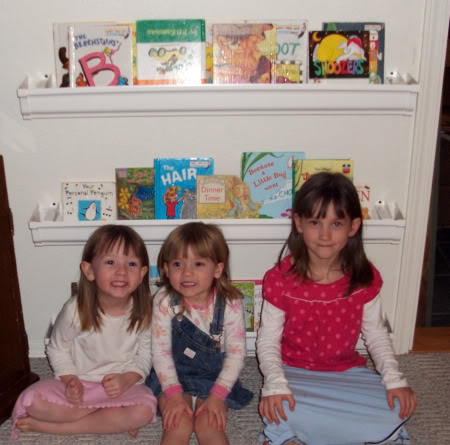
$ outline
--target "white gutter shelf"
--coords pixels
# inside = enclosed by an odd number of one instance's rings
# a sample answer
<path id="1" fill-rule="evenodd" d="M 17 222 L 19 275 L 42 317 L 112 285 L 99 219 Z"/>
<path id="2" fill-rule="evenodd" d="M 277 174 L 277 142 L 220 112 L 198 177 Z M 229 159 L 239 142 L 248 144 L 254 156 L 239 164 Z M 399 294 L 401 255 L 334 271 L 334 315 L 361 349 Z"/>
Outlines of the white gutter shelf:
<path id="1" fill-rule="evenodd" d="M 412 116 L 415 110 L 419 85 L 382 85 L 344 84 L 337 82 L 326 84 L 276 85 L 212 85 L 190 86 L 133 86 L 111 87 L 59 88 L 46 87 L 53 82 L 45 79 L 38 80 L 28 77 L 17 90 L 23 119 L 111 117 L 161 116 L 213 116 L 236 115 L 337 115 L 341 114 L 392 115 L 401 115 Z"/>
<path id="2" fill-rule="evenodd" d="M 292 220 L 274 219 L 223 219 L 221 220 L 202 220 L 217 224 L 222 230 L 229 244 L 283 244 L 289 235 Z M 102 221 L 71 223 L 67 223 L 60 221 L 40 221 L 34 218 L 29 222 L 33 243 L 37 246 L 84 245 L 91 234 L 98 227 L 108 223 Z M 187 220 L 138 220 L 128 221 L 123 220 L 111 222 L 117 224 L 125 224 L 134 228 L 144 240 L 147 245 L 160 245 L 174 228 L 189 221 Z M 363 235 L 365 243 L 378 243 L 399 244 L 403 238 L 403 234 L 405 226 L 405 220 L 369 220 L 364 222 L 365 226 Z"/>

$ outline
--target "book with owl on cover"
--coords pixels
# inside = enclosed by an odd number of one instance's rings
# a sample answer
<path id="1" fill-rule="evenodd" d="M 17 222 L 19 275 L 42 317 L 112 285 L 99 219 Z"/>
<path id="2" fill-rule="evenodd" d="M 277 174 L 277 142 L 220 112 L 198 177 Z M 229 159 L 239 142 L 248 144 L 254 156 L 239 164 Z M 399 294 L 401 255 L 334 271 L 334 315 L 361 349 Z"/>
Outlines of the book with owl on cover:
<path id="1" fill-rule="evenodd" d="M 212 158 L 192 157 L 194 158 L 158 158 L 154 159 L 155 176 L 155 219 L 195 219 L 197 216 L 197 192 L 197 175 L 209 175 L 214 173 L 214 162 Z"/>
<path id="2" fill-rule="evenodd" d="M 142 167 L 140 168 L 117 168 L 115 172 L 116 174 L 116 180 L 118 220 L 137 220 L 154 219 L 155 215 L 155 202 L 154 167 Z"/>
<path id="3" fill-rule="evenodd" d="M 62 185 L 62 203 L 63 219 L 65 222 L 72 221 L 107 221 L 116 219 L 116 191 L 114 182 L 64 182 Z"/>
<path id="4" fill-rule="evenodd" d="M 307 159 L 303 160 L 295 160 L 294 179 L 294 193 L 299 190 L 303 183 L 307 181 L 313 174 L 321 172 L 341 173 L 352 181 L 353 181 L 354 169 L 354 165 L 353 160 L 347 159 Z"/>

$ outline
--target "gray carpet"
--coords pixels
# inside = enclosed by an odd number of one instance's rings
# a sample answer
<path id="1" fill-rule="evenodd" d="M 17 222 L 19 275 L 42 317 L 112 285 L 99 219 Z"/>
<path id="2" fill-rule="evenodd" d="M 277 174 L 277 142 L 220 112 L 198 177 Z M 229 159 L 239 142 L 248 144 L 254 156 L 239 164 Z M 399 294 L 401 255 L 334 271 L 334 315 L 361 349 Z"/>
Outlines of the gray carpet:
<path id="1" fill-rule="evenodd" d="M 408 430 L 413 445 L 450 445 L 450 353 L 404 354 L 398 357 L 402 369 L 405 373 L 410 383 L 416 390 L 418 397 L 418 407 L 415 414 L 408 423 Z M 34 433 L 23 433 L 18 441 L 14 441 L 9 438 L 11 424 L 10 419 L 0 426 L 0 444 L 19 445 L 23 444 L 32 445 L 73 445 L 77 444 L 90 445 L 158 445 L 161 438 L 161 424 L 159 418 L 157 423 L 141 429 L 137 438 L 132 440 L 127 434 L 106 435 L 102 436 L 90 435 L 68 436 L 57 436 Z M 227 430 L 231 445 L 251 445 L 256 444 L 259 430 L 262 424 L 257 412 L 257 403 L 258 397 L 256 396 L 249 406 L 239 411 L 230 411 L 228 419 Z M 243 384 L 257 395 L 260 389 L 262 381 L 256 365 L 256 358 L 247 358 L 242 377 Z M 31 359 L 32 370 L 42 377 L 50 376 L 50 370 L 45 359 Z M 192 439 L 191 444 L 197 444 L 196 440 Z"/>

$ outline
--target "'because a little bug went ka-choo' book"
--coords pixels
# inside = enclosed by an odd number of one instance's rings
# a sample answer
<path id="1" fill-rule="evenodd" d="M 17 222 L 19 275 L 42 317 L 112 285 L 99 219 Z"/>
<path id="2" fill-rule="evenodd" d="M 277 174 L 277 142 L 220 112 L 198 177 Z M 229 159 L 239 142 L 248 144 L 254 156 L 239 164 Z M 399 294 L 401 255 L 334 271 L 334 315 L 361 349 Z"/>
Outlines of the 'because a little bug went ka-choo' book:
<path id="1" fill-rule="evenodd" d="M 204 158 L 198 157 L 192 158 L 158 158 L 154 159 L 155 176 L 155 219 L 195 219 L 197 216 L 197 175 L 210 175 L 214 174 L 214 163 L 212 158 L 206 157 Z"/>

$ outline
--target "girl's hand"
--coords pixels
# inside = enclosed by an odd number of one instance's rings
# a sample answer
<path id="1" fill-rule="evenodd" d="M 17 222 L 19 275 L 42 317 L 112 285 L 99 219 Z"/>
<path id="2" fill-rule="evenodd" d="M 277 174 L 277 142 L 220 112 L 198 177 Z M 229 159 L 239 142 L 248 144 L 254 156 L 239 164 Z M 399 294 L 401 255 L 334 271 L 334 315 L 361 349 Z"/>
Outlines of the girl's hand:
<path id="1" fill-rule="evenodd" d="M 211 426 L 216 425 L 218 431 L 225 431 L 226 425 L 227 411 L 227 407 L 225 401 L 213 394 L 210 394 L 208 397 L 195 412 L 195 416 L 199 416 L 202 412 L 206 412 L 208 416 L 208 424 Z"/>
<path id="2" fill-rule="evenodd" d="M 264 417 L 271 423 L 275 422 L 278 426 L 280 423 L 279 416 L 286 421 L 287 419 L 282 404 L 283 400 L 287 400 L 289 404 L 290 411 L 293 411 L 295 406 L 295 401 L 292 394 L 280 394 L 278 395 L 273 395 L 262 397 L 259 406 L 259 412 L 262 417 Z"/>
<path id="3" fill-rule="evenodd" d="M 82 403 L 83 401 L 84 388 L 80 380 L 77 376 L 65 376 L 66 378 L 64 380 L 62 379 L 66 386 L 65 389 L 65 395 L 67 400 L 71 403 L 76 405 Z"/>
<path id="4" fill-rule="evenodd" d="M 128 389 L 141 379 L 141 376 L 135 372 L 127 372 L 123 374 L 111 374 L 105 375 L 101 382 L 107 395 L 110 397 L 117 397 Z"/>
<path id="5" fill-rule="evenodd" d="M 166 402 L 162 412 L 163 428 L 169 431 L 178 428 L 181 418 L 182 414 L 185 413 L 191 418 L 193 414 L 191 407 L 186 400 L 183 393 L 176 393 L 166 400 Z"/>
<path id="6" fill-rule="evenodd" d="M 396 397 L 399 401 L 400 405 L 400 409 L 399 418 L 403 419 L 412 415 L 417 405 L 415 392 L 409 387 L 401 387 L 388 390 L 386 396 L 388 405 L 392 410 L 395 407 L 394 400 Z"/>

